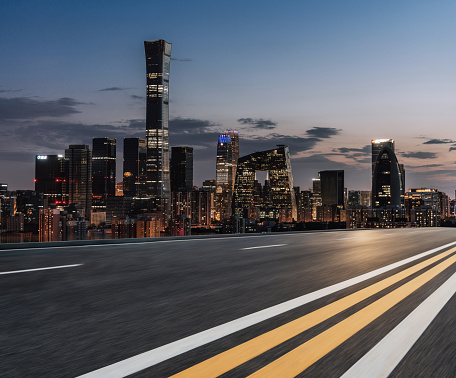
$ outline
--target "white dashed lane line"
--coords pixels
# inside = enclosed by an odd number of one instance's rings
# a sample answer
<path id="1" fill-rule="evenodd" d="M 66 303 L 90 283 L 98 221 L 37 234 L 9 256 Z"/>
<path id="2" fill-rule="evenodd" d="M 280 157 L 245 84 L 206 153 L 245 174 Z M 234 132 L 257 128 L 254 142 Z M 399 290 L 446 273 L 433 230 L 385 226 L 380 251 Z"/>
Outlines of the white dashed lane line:
<path id="1" fill-rule="evenodd" d="M 73 264 L 71 265 L 64 265 L 60 266 L 46 267 L 31 269 L 20 270 L 12 271 L 0 272 L 0 275 L 14 274 L 21 273 L 31 272 L 38 271 L 49 270 L 67 268 L 79 266 L 81 266 L 84 264 Z"/>
<path id="2" fill-rule="evenodd" d="M 289 244 L 277 244 L 275 245 L 258 246 L 251 247 L 241 248 L 241 250 L 248 250 L 252 249 L 267 248 L 276 247 L 285 246 Z"/>

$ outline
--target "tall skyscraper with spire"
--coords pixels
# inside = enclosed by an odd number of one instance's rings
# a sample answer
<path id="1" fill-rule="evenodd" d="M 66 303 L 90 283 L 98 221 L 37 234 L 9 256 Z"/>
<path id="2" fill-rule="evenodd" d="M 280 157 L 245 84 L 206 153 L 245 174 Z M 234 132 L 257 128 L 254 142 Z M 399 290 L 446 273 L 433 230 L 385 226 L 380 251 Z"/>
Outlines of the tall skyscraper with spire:
<path id="1" fill-rule="evenodd" d="M 225 130 L 225 133 L 219 135 L 217 149 L 216 172 L 216 220 L 224 220 L 230 218 L 232 211 L 232 200 L 236 175 L 237 164 L 239 156 L 239 135 L 237 130 Z"/>
<path id="2" fill-rule="evenodd" d="M 169 158 L 169 129 L 168 125 L 169 119 L 169 76 L 170 68 L 171 44 L 163 40 L 158 40 L 150 42 L 145 41 L 146 71 L 147 88 L 146 93 L 147 100 L 146 109 L 146 126 L 147 160 L 146 164 L 147 176 L 146 190 L 147 196 L 155 200 L 155 206 L 160 210 L 168 213 L 170 202 L 170 181 Z"/>

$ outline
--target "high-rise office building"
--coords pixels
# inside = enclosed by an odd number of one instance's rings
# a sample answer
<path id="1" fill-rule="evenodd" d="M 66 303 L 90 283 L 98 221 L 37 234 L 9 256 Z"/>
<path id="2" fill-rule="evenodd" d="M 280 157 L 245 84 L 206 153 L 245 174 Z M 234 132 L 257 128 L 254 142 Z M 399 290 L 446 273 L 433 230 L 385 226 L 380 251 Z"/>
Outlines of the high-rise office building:
<path id="1" fill-rule="evenodd" d="M 239 134 L 237 130 L 225 130 L 225 133 L 219 135 L 217 149 L 216 172 L 216 220 L 226 220 L 231 216 L 232 206 L 232 200 L 239 154 Z"/>
<path id="2" fill-rule="evenodd" d="M 324 216 L 320 217 L 320 221 L 339 221 L 341 212 L 344 208 L 345 204 L 344 171 L 342 170 L 329 170 L 325 171 L 320 171 L 319 174 L 321 190 L 321 204 L 323 208 L 319 212 Z"/>
<path id="3" fill-rule="evenodd" d="M 189 192 L 193 190 L 193 147 L 172 147 L 172 151 L 171 155 L 170 166 L 171 192 Z"/>
<path id="4" fill-rule="evenodd" d="M 404 164 L 399 164 L 399 167 L 401 174 L 402 190 L 403 188 L 402 196 L 406 195 L 405 194 L 406 189 L 405 182 L 405 168 Z"/>
<path id="5" fill-rule="evenodd" d="M 371 140 L 372 154 L 371 159 L 372 157 L 372 176 L 374 171 L 376 162 L 379 154 L 384 147 L 388 147 L 395 151 L 395 141 L 392 139 L 377 139 L 375 140 Z"/>
<path id="6" fill-rule="evenodd" d="M 249 214 L 254 206 L 255 180 L 255 171 L 268 171 L 269 183 L 269 197 L 271 202 L 268 204 L 263 203 L 263 206 L 277 210 L 277 215 L 281 209 L 289 209 L 291 214 L 290 218 L 297 220 L 296 198 L 295 198 L 289 150 L 287 146 L 280 145 L 276 149 L 258 152 L 239 158 L 237 166 L 233 204 L 235 215 L 247 218 Z"/>
<path id="7" fill-rule="evenodd" d="M 106 209 L 106 197 L 111 196 L 115 196 L 116 174 L 116 140 L 112 138 L 93 138 L 92 161 L 92 207 L 95 209 Z"/>
<path id="8" fill-rule="evenodd" d="M 65 157 L 68 161 L 68 184 L 69 204 L 79 204 L 85 212 L 85 217 L 89 220 L 91 211 L 92 199 L 92 153 L 88 145 L 70 145 L 68 149 L 65 150 Z"/>
<path id="9" fill-rule="evenodd" d="M 359 190 L 350 190 L 348 193 L 348 203 L 349 208 L 357 207 L 361 206 L 361 191 Z"/>
<path id="10" fill-rule="evenodd" d="M 49 205 L 63 206 L 68 204 L 68 178 L 67 180 L 68 172 L 68 161 L 61 155 L 36 155 L 35 160 L 35 190 L 37 193 L 41 193 L 47 196 Z"/>
<path id="11" fill-rule="evenodd" d="M 60 211 L 57 209 L 50 209 L 52 208 L 45 209 L 41 208 L 39 211 L 39 242 L 47 242 L 58 241 L 62 239 L 61 230 L 61 220 Z"/>
<path id="12" fill-rule="evenodd" d="M 404 189 L 403 185 L 402 172 L 395 154 L 392 148 L 385 146 L 379 152 L 373 165 L 374 169 L 372 177 L 372 208 L 397 207 L 401 207 L 403 204 Z"/>
<path id="13" fill-rule="evenodd" d="M 326 171 L 320 171 L 319 174 L 321 189 L 321 197 L 322 205 L 334 206 L 344 206 L 344 170 L 328 170 Z"/>
<path id="14" fill-rule="evenodd" d="M 147 175 L 147 187 L 146 191 L 148 196 L 154 199 L 157 209 L 168 213 L 170 204 L 170 183 L 169 160 L 169 76 L 170 68 L 171 44 L 163 40 L 158 40 L 151 42 L 144 41 L 146 61 L 147 96 L 146 119 L 147 161 L 146 165 Z"/>
<path id="15" fill-rule="evenodd" d="M 147 150 L 146 139 L 142 138 L 124 138 L 123 183 L 123 193 L 125 196 L 136 197 L 144 197 L 146 194 L 146 182 L 147 178 L 146 171 Z"/>
<path id="16" fill-rule="evenodd" d="M 8 185 L 5 183 L 0 183 L 0 196 L 6 195 L 8 191 Z"/>

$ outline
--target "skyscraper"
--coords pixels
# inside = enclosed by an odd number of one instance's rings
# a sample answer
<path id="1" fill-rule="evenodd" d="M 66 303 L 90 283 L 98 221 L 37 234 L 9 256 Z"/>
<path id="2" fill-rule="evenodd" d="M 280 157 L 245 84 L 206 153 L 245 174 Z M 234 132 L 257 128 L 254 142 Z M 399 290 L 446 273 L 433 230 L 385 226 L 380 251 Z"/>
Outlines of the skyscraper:
<path id="1" fill-rule="evenodd" d="M 395 154 L 392 148 L 385 146 L 379 152 L 373 166 L 374 168 L 372 178 L 372 208 L 397 207 L 401 207 L 403 203 L 404 188 L 403 187 L 402 171 L 400 167 Z"/>
<path id="2" fill-rule="evenodd" d="M 324 214 L 323 219 L 319 220 L 340 221 L 340 211 L 344 209 L 345 202 L 344 183 L 344 170 L 328 170 L 326 171 L 320 171 L 319 174 L 321 189 L 321 200 L 322 208 L 319 214 Z"/>
<path id="3" fill-rule="evenodd" d="M 124 138 L 123 169 L 123 193 L 125 196 L 136 197 L 144 197 L 146 194 L 146 158 L 147 154 L 146 139 L 142 138 Z"/>
<path id="4" fill-rule="evenodd" d="M 93 138 L 92 163 L 92 205 L 94 209 L 106 209 L 106 197 L 111 196 L 115 196 L 116 172 L 116 140 L 112 138 Z"/>
<path id="5" fill-rule="evenodd" d="M 61 155 L 36 155 L 35 160 L 35 192 L 42 193 L 47 196 L 49 205 L 59 205 L 57 206 L 67 205 L 68 184 L 67 180 L 68 170 L 68 161 Z"/>
<path id="6" fill-rule="evenodd" d="M 291 216 L 290 218 L 297 219 L 296 199 L 294 194 L 293 179 L 291 167 L 289 150 L 287 146 L 280 145 L 276 149 L 258 152 L 245 156 L 239 159 L 237 167 L 233 204 L 235 215 L 246 218 L 254 205 L 255 177 L 255 171 L 268 171 L 270 189 L 270 203 L 262 205 L 275 209 L 278 215 L 279 210 L 286 209 L 290 210 Z"/>
<path id="7" fill-rule="evenodd" d="M 322 205 L 334 206 L 344 206 L 344 170 L 328 170 L 326 171 L 320 171 L 319 175 L 321 187 L 321 193 Z"/>
<path id="8" fill-rule="evenodd" d="M 44 208 L 40 208 L 39 211 L 39 242 L 48 242 L 57 241 L 61 240 L 62 234 L 61 236 L 60 216 L 60 212 L 58 209 Z"/>
<path id="9" fill-rule="evenodd" d="M 170 170 L 171 192 L 191 192 L 193 188 L 193 147 L 172 147 L 172 151 L 170 163 Z"/>
<path id="10" fill-rule="evenodd" d="M 225 133 L 219 135 L 217 149 L 216 172 L 216 220 L 223 220 L 227 219 L 231 216 L 232 200 L 238 160 L 239 156 L 239 135 L 237 130 L 225 130 Z"/>
<path id="11" fill-rule="evenodd" d="M 147 96 L 146 121 L 147 161 L 146 165 L 147 177 L 146 191 L 148 196 L 154 199 L 157 208 L 167 213 L 169 212 L 170 190 L 169 151 L 169 133 L 168 129 L 169 115 L 169 76 L 170 66 L 171 44 L 163 40 L 158 40 L 151 42 L 144 41 L 146 61 Z"/>
<path id="12" fill-rule="evenodd" d="M 70 145 L 68 149 L 65 150 L 65 157 L 68 161 L 68 181 L 69 203 L 72 204 L 79 204 L 85 212 L 85 216 L 88 220 L 90 218 L 90 214 L 92 202 L 92 153 L 88 145 Z"/>
<path id="13" fill-rule="evenodd" d="M 0 196 L 6 195 L 6 194 L 8 191 L 8 185 L 5 183 L 0 183 Z"/>
<path id="14" fill-rule="evenodd" d="M 379 154 L 384 147 L 388 147 L 392 149 L 394 152 L 395 148 L 395 143 L 393 139 L 378 139 L 374 140 L 371 140 L 372 152 L 372 176 L 374 171 L 376 162 Z"/>

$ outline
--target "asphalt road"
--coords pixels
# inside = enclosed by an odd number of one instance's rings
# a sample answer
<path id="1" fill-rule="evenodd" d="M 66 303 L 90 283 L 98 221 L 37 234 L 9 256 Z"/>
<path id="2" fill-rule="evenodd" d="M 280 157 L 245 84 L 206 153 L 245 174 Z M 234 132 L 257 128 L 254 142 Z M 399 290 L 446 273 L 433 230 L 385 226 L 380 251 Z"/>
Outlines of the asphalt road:
<path id="1" fill-rule="evenodd" d="M 164 240 L 144 243 L 70 246 L 0 251 L 0 377 L 23 377 L 114 376 L 163 377 L 178 374 L 191 377 L 218 376 L 228 377 L 265 376 L 339 377 L 343 376 L 456 377 L 456 300 L 453 296 L 456 286 L 456 230 L 448 228 L 420 229 L 367 230 L 296 233 Z"/>

